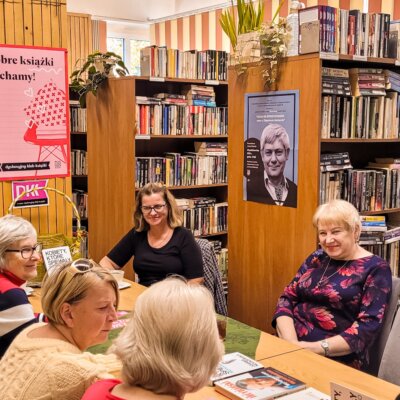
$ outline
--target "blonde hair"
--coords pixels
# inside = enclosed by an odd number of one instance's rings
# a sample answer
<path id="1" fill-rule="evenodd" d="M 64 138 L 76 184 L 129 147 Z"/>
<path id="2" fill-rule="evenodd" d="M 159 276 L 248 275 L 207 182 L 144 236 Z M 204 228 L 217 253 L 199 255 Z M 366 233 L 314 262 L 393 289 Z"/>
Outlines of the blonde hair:
<path id="1" fill-rule="evenodd" d="M 140 232 L 149 229 L 149 224 L 145 220 L 141 209 L 143 196 L 149 196 L 153 194 L 160 194 L 165 202 L 168 210 L 168 215 L 167 220 L 169 227 L 173 229 L 177 227 L 182 225 L 183 219 L 182 221 L 181 211 L 176 202 L 174 197 L 170 191 L 165 187 L 167 186 L 157 183 L 148 183 L 140 189 L 136 197 L 136 200 L 134 216 L 134 226 L 136 231 Z"/>
<path id="2" fill-rule="evenodd" d="M 122 361 L 123 365 L 122 374 L 125 382 L 133 386 L 139 386 L 156 393 L 182 396 L 187 393 L 195 391 L 207 384 L 221 358 L 223 351 L 222 343 L 219 338 L 212 297 L 205 287 L 198 285 L 188 285 L 184 280 L 171 277 L 153 285 L 138 297 L 131 319 L 116 341 L 115 351 Z"/>
<path id="3" fill-rule="evenodd" d="M 318 229 L 318 223 L 329 224 L 339 224 L 344 226 L 347 231 L 354 232 L 361 230 L 361 222 L 359 214 L 356 208 L 350 203 L 344 200 L 340 200 L 336 199 L 328 202 L 319 206 L 316 211 L 313 217 L 313 225 Z"/>
<path id="4" fill-rule="evenodd" d="M 43 311 L 51 324 L 66 325 L 61 316 L 61 308 L 64 303 L 73 304 L 85 298 L 89 289 L 102 281 L 110 284 L 114 291 L 116 296 L 116 309 L 119 302 L 119 295 L 118 284 L 108 269 L 106 269 L 91 260 L 82 259 L 89 262 L 91 267 L 88 271 L 75 273 L 71 278 L 71 265 L 73 262 L 62 264 L 56 267 L 50 274 L 46 273 L 42 284 L 41 297 L 41 302 Z M 67 280 L 68 275 L 71 279 Z"/>
<path id="5" fill-rule="evenodd" d="M 9 214 L 0 218 L 0 268 L 6 269 L 5 253 L 8 248 L 16 242 L 22 240 L 27 239 L 31 237 L 37 238 L 37 233 L 33 225 L 28 221 L 23 218 Z"/>

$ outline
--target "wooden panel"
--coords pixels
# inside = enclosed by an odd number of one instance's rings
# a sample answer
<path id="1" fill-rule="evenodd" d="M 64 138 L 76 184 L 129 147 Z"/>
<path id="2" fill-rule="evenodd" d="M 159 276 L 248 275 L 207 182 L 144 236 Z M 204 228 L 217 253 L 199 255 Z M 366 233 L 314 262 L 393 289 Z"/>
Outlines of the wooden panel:
<path id="1" fill-rule="evenodd" d="M 246 76 L 238 79 L 233 69 L 229 70 L 229 149 L 228 153 L 229 175 L 228 211 L 229 227 L 228 233 L 229 241 L 229 316 L 266 331 L 271 331 L 270 323 L 278 298 L 284 287 L 292 278 L 305 257 L 315 249 L 316 238 L 312 222 L 312 215 L 318 203 L 319 161 L 319 132 L 320 82 L 319 78 L 320 62 L 317 57 L 292 57 L 283 67 L 279 90 L 299 89 L 300 96 L 298 179 L 298 209 L 275 206 L 243 201 L 244 135 L 244 94 L 248 92 L 263 92 L 262 66 L 253 66 L 248 68 Z"/>
<path id="2" fill-rule="evenodd" d="M 68 25 L 68 33 L 67 37 L 69 53 L 68 56 L 68 65 L 69 75 L 73 72 L 77 61 L 85 60 L 90 53 L 92 53 L 92 39 L 91 16 L 86 14 L 67 13 Z"/>
<path id="3" fill-rule="evenodd" d="M 39 1 L 27 0 L 6 1 L 0 0 L 0 43 L 23 45 L 30 45 L 54 47 L 66 47 L 67 20 L 66 5 L 54 0 Z M 71 207 L 66 205 L 62 197 L 52 194 L 49 207 L 36 207 L 12 211 L 16 215 L 21 215 L 31 221 L 40 233 L 51 233 L 60 232 L 68 236 L 72 236 L 72 214 Z M 0 216 L 7 213 L 12 200 L 11 187 L 11 182 L 0 182 Z M 71 196 L 71 187 L 70 178 L 51 179 L 49 186 L 57 188 Z"/>
<path id="4" fill-rule="evenodd" d="M 134 220 L 128 216 L 133 216 L 134 200 L 134 154 L 135 148 L 133 127 L 135 126 L 134 117 L 135 78 L 109 79 L 104 87 L 99 89 L 97 97 L 88 96 L 88 161 L 90 170 L 88 181 L 90 196 L 95 207 L 89 206 L 89 216 L 91 236 L 96 236 L 96 241 L 90 241 L 90 254 L 94 260 L 99 261 L 122 237 L 132 226 Z M 128 280 L 132 278 L 132 268 L 126 270 Z M 121 112 L 121 103 L 125 111 Z M 106 191 L 108 196 L 103 196 Z"/>

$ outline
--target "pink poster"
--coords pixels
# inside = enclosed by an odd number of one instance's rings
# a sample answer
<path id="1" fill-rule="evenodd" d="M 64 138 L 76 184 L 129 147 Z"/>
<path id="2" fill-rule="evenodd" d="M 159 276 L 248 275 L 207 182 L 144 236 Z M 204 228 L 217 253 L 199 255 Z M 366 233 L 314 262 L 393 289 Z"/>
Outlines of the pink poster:
<path id="1" fill-rule="evenodd" d="M 64 177 L 70 175 L 70 151 L 69 128 L 67 57 L 65 49 L 0 45 L 0 180 L 19 180 L 23 179 Z"/>

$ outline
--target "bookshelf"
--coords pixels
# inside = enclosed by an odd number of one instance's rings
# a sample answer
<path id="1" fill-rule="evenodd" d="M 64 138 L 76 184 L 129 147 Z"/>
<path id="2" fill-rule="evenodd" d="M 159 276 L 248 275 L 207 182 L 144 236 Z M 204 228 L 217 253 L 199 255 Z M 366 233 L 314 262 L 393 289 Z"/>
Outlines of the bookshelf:
<path id="1" fill-rule="evenodd" d="M 211 134 L 203 135 L 194 134 L 170 135 L 161 135 L 159 131 L 148 135 L 136 133 L 137 119 L 141 117 L 136 112 L 136 96 L 152 96 L 157 93 L 181 93 L 184 87 L 191 84 L 209 86 L 205 80 L 160 78 L 154 80 L 148 77 L 131 77 L 112 78 L 100 89 L 96 98 L 92 96 L 88 96 L 88 160 L 91 172 L 88 177 L 92 202 L 95 206 L 89 208 L 90 230 L 97 239 L 92 240 L 90 250 L 92 258 L 99 260 L 132 228 L 135 197 L 138 189 L 138 160 L 149 157 L 162 158 L 165 153 L 178 153 L 183 155 L 187 152 L 194 152 L 194 141 L 227 142 L 228 138 L 227 134 L 215 135 Z M 228 186 L 226 181 L 189 184 L 172 184 L 167 185 L 176 198 L 188 198 L 210 196 L 216 198 L 217 202 L 227 202 Z M 217 82 L 220 84 L 213 85 L 217 107 L 227 105 L 228 88 L 227 82 Z M 227 245 L 227 229 L 198 236 L 222 241 L 222 247 Z M 126 271 L 128 278 L 133 279 L 132 270 L 130 266 Z"/>
<path id="2" fill-rule="evenodd" d="M 257 328 L 272 332 L 270 325 L 277 300 L 285 285 L 291 280 L 303 261 L 317 246 L 317 236 L 312 223 L 312 215 L 319 204 L 320 178 L 320 152 L 348 152 L 354 168 L 363 168 L 377 156 L 394 156 L 400 154 L 400 139 L 321 139 L 322 67 L 349 68 L 366 66 L 396 70 L 395 60 L 370 58 L 367 62 L 354 61 L 347 56 L 340 56 L 338 61 L 324 60 L 317 53 L 287 58 L 283 63 L 280 81 L 276 90 L 287 90 L 298 89 L 300 93 L 298 165 L 298 205 L 297 209 L 266 205 L 243 201 L 244 136 L 244 94 L 264 91 L 262 79 L 262 66 L 248 64 L 246 79 L 238 78 L 233 68 L 229 72 L 229 151 L 228 155 L 229 171 L 228 215 L 229 221 L 229 268 L 228 272 L 229 288 L 228 308 L 232 317 Z M 382 211 L 369 211 L 362 214 L 392 216 L 399 215 L 399 208 L 392 208 Z"/>
<path id="3" fill-rule="evenodd" d="M 71 169 L 72 191 L 72 199 L 76 206 L 81 219 L 81 228 L 88 232 L 89 228 L 88 211 L 88 176 L 87 153 L 87 132 L 86 109 L 81 109 L 77 100 L 70 100 L 70 119 L 71 141 Z M 88 257 L 88 242 L 87 237 L 83 241 L 82 252 L 82 256 Z M 73 229 L 76 229 L 76 220 L 74 217 L 73 222 Z"/>

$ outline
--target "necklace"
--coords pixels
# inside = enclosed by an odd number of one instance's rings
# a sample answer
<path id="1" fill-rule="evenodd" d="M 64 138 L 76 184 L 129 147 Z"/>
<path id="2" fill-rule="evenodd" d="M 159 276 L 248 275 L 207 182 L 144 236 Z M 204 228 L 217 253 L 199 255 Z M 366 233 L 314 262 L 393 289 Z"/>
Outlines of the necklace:
<path id="1" fill-rule="evenodd" d="M 316 286 L 319 289 L 321 286 L 326 284 L 329 280 L 329 279 L 335 275 L 345 267 L 351 260 L 347 260 L 343 265 L 330 275 L 326 277 L 325 276 L 326 273 L 328 268 L 329 268 L 331 260 L 332 260 L 330 257 L 327 265 L 324 271 Z"/>

